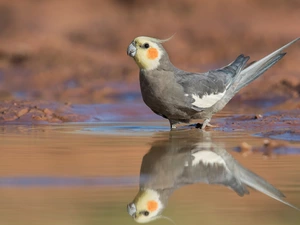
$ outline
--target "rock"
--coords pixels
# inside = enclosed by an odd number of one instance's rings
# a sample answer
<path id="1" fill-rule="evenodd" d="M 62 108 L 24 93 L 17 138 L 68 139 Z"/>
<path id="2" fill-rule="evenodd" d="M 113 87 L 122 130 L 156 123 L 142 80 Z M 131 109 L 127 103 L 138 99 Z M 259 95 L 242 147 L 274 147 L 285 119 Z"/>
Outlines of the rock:
<path id="1" fill-rule="evenodd" d="M 42 111 L 47 115 L 45 116 L 49 116 L 53 114 L 53 111 L 49 110 L 51 109 L 46 108 Z"/>
<path id="2" fill-rule="evenodd" d="M 247 156 L 253 153 L 252 152 L 253 147 L 249 144 L 246 142 L 242 142 L 240 145 L 240 149 L 243 156 Z"/>
<path id="3" fill-rule="evenodd" d="M 17 112 L 17 117 L 20 117 L 28 113 L 30 110 L 27 106 L 26 108 L 22 108 L 21 110 Z"/>

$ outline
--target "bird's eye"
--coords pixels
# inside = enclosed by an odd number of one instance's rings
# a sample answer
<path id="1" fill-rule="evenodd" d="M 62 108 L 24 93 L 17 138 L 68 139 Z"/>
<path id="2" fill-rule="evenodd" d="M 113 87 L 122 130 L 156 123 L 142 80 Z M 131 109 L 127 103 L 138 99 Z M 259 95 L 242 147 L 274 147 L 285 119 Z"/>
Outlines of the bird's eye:
<path id="1" fill-rule="evenodd" d="M 144 216 L 148 216 L 149 215 L 149 211 L 144 211 L 143 214 Z"/>
<path id="2" fill-rule="evenodd" d="M 150 47 L 148 43 L 145 43 L 144 45 L 144 49 L 145 47 L 146 49 Z"/>

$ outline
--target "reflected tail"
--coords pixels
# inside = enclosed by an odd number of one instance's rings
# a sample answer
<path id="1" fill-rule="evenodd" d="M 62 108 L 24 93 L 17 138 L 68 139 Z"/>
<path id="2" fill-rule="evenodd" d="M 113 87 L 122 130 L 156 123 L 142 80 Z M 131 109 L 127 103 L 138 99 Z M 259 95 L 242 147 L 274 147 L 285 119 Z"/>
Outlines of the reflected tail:
<path id="1" fill-rule="evenodd" d="M 272 198 L 285 204 L 299 211 L 300 211 L 300 209 L 293 205 L 283 199 L 285 197 L 283 193 L 276 188 L 261 177 L 250 171 L 245 168 L 240 168 L 240 178 L 244 184 L 257 190 L 267 195 Z"/>

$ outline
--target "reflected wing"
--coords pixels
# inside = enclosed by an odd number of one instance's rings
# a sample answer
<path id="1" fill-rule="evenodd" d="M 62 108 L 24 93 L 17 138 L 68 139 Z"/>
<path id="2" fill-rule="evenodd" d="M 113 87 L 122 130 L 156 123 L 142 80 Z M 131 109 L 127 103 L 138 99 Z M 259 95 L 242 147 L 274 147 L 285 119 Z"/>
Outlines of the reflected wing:
<path id="1" fill-rule="evenodd" d="M 195 150 L 191 152 L 191 156 L 190 160 L 186 163 L 186 167 L 182 176 L 180 180 L 181 184 L 189 184 L 201 182 L 211 184 L 221 184 L 226 186 L 234 190 L 238 195 L 242 196 L 249 193 L 246 187 L 233 173 L 228 166 L 226 161 L 221 156 L 214 152 L 209 150 Z"/>
<path id="2" fill-rule="evenodd" d="M 247 186 L 251 187 L 293 208 L 299 210 L 298 208 L 284 200 L 284 196 L 281 191 L 280 191 L 261 177 L 240 165 L 226 150 L 218 147 L 211 150 L 204 144 L 206 143 L 201 143 L 201 146 L 198 146 L 197 149 L 191 152 L 191 158 L 186 165 L 186 169 L 183 174 L 180 180 L 181 184 L 190 184 L 200 182 L 211 184 L 221 184 L 226 186 L 234 190 L 238 195 L 242 196 L 249 193 Z M 210 145 L 212 143 L 207 143 Z"/>

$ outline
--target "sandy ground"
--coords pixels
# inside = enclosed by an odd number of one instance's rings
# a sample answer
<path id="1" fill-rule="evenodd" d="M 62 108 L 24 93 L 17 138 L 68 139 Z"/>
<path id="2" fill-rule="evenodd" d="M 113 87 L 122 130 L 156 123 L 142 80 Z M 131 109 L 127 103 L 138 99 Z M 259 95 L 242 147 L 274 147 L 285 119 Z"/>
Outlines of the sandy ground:
<path id="1" fill-rule="evenodd" d="M 116 103 L 130 101 L 141 101 L 138 80 L 138 70 L 133 60 L 126 55 L 127 46 L 135 36 L 146 35 L 165 39 L 175 33 L 175 37 L 165 44 L 173 63 L 180 68 L 192 71 L 204 71 L 226 65 L 242 53 L 249 55 L 255 61 L 300 35 L 299 31 L 300 17 L 300 3 L 296 1 L 265 1 L 233 0 L 224 2 L 220 0 L 204 1 L 189 0 L 185 1 L 148 1 L 126 0 L 97 1 L 93 0 L 38 1 L 34 0 L 20 1 L 0 0 L 0 101 L 0 122 L 16 121 L 23 117 L 23 121 L 41 120 L 51 122 L 64 121 L 84 121 L 89 117 L 80 115 L 66 107 L 75 104 L 91 104 Z M 300 42 L 288 49 L 289 54 L 262 77 L 244 89 L 234 98 L 235 104 L 257 102 L 277 102 L 281 98 L 279 110 L 299 108 L 300 81 Z M 32 115 L 33 110 L 36 114 Z"/>

